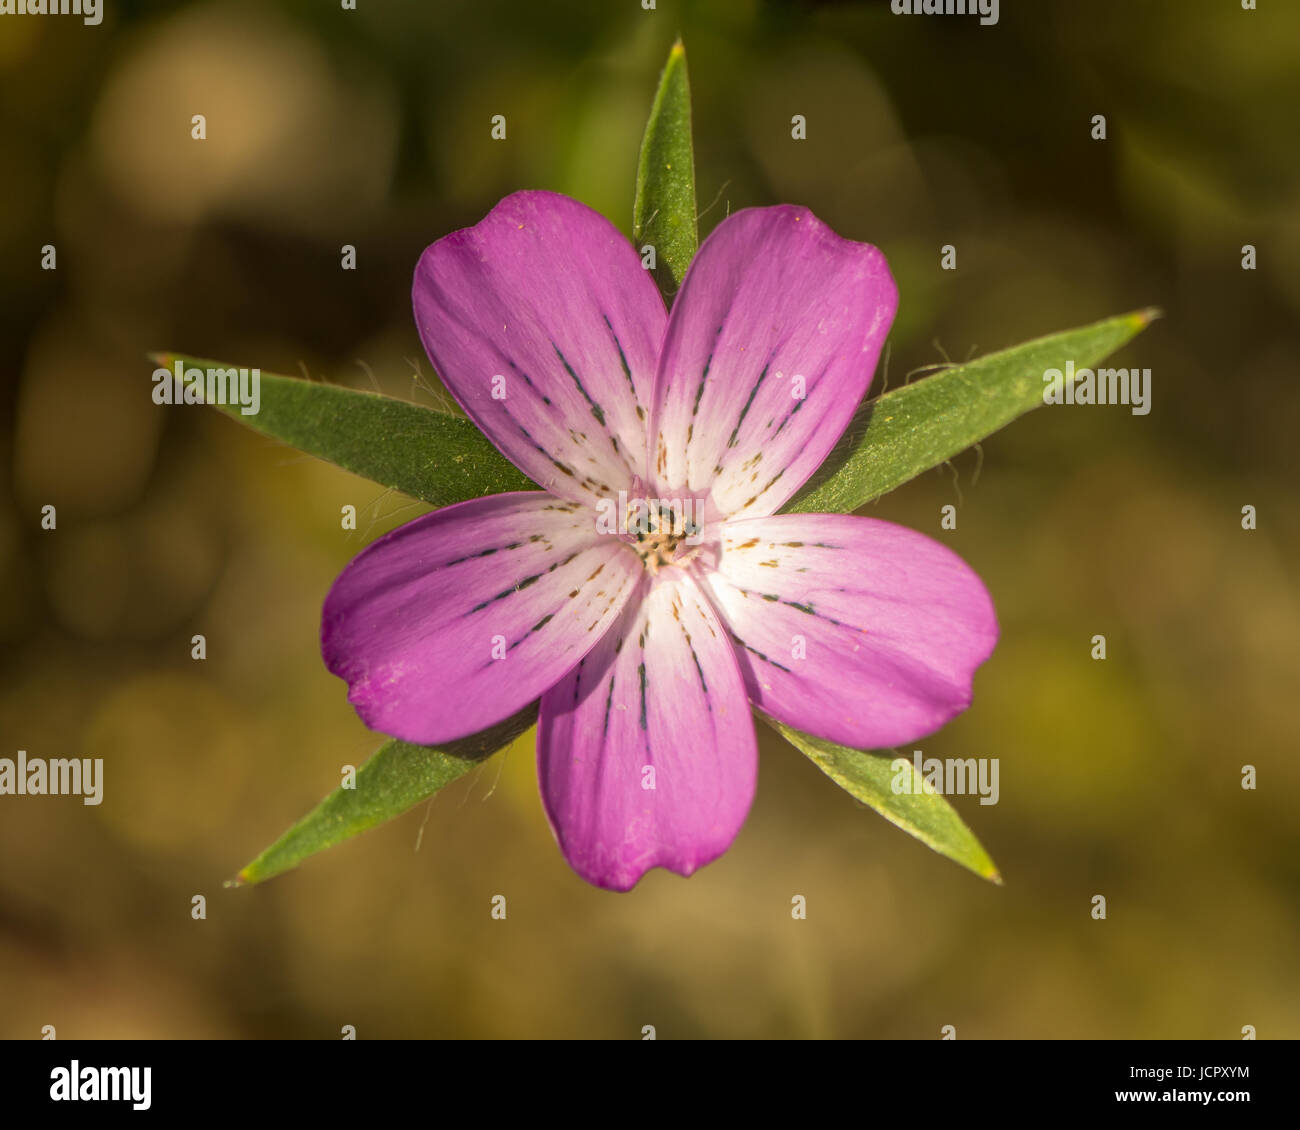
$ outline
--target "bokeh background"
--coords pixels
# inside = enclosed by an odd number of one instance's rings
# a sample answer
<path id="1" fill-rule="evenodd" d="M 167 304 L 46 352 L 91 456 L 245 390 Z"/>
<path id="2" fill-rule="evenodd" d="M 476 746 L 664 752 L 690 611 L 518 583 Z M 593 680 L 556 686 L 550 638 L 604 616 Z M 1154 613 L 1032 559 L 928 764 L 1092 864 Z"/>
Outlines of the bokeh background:
<path id="1" fill-rule="evenodd" d="M 1003 3 L 1000 21 L 891 15 L 888 4 L 604 0 L 458 4 L 105 0 L 104 24 L 19 16 L 0 18 L 0 649 L 0 756 L 104 758 L 105 801 L 0 797 L 0 1037 L 141 1037 L 364 1037 L 623 1037 L 850 1037 L 1081 1037 L 1300 1036 L 1296 454 L 1300 293 L 1300 6 L 1222 2 Z M 1117 359 L 1153 368 L 1153 411 L 1063 407 L 1029 415 L 972 451 L 877 502 L 869 512 L 945 538 L 979 570 L 996 599 L 1004 634 L 966 714 L 922 746 L 927 756 L 1000 758 L 1001 803 L 955 800 L 1007 877 L 1002 889 L 981 882 L 854 803 L 799 754 L 767 734 L 754 812 L 730 853 L 688 881 L 657 871 L 624 897 L 588 888 L 566 868 L 540 812 L 529 736 L 412 813 L 255 890 L 220 885 L 377 746 L 317 655 L 320 603 L 336 573 L 372 538 L 421 508 L 201 409 L 153 406 L 148 350 L 173 349 L 432 402 L 409 304 L 409 278 L 422 248 L 520 187 L 570 192 L 629 229 L 636 151 L 660 66 L 680 29 L 691 66 L 702 231 L 738 207 L 792 201 L 886 251 L 902 291 L 887 379 L 1153 303 L 1167 313 Z M 945 503 L 959 503 L 957 531 L 938 530 Z M 339 529 L 344 503 L 361 511 L 356 533 Z M 208 140 L 190 140 L 193 113 L 207 115 Z M 357 247 L 358 270 L 340 270 L 341 245 Z M 190 659 L 192 634 L 207 635 L 208 659 Z M 42 245 L 57 246 L 57 271 L 40 270 Z M 938 268 L 946 243 L 958 247 L 958 270 Z M 1090 659 L 1092 635 L 1107 636 L 1109 658 Z M 497 893 L 509 898 L 505 923 L 488 916 Z M 44 504 L 57 506 L 57 531 L 39 528 Z M 807 897 L 808 920 L 791 920 L 792 895 Z M 807 141 L 789 136 L 794 113 L 808 118 Z M 507 116 L 507 141 L 488 136 L 496 113 Z M 1090 917 L 1093 895 L 1107 896 L 1107 921 Z M 207 919 L 191 919 L 192 895 L 206 895 Z"/>

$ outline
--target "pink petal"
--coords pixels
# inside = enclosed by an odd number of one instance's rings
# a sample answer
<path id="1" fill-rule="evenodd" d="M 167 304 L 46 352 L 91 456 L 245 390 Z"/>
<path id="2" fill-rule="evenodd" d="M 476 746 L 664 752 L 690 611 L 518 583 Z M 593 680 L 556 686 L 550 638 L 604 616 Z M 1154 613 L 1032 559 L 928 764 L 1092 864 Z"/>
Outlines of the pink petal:
<path id="1" fill-rule="evenodd" d="M 971 703 L 973 671 L 991 654 L 999 633 L 991 600 L 979 578 L 952 550 L 914 531 L 875 519 L 835 515 L 789 515 L 724 523 L 716 572 L 706 575 L 706 588 L 735 639 L 751 700 L 768 714 L 798 729 L 858 749 L 886 748 L 906 743 L 933 732 Z"/>
<path id="2" fill-rule="evenodd" d="M 413 297 L 416 322 L 427 353 L 446 387 L 497 448 L 535 482 L 560 497 L 586 502 L 628 488 L 634 476 L 644 474 L 645 416 L 666 315 L 659 293 L 632 246 L 604 217 L 574 200 L 554 193 L 531 191 L 506 196 L 479 224 L 444 237 L 425 250 L 416 269 Z"/>
<path id="3" fill-rule="evenodd" d="M 587 652 L 618 617 L 644 568 L 636 555 L 614 538 L 598 535 L 593 511 L 538 491 L 490 496 L 461 503 L 420 517 L 374 542 L 348 565 L 325 599 L 321 644 L 327 668 L 349 682 L 349 699 L 369 727 L 414 743 L 431 744 L 466 736 L 499 722 L 536 698 Z"/>
<path id="4" fill-rule="evenodd" d="M 756 782 L 756 747 L 751 714 L 733 649 L 716 616 L 692 579 L 677 568 L 643 580 L 644 601 L 630 601 L 618 624 L 569 675 L 543 696 L 538 740 L 540 785 L 546 812 L 566 858 L 580 877 L 614 891 L 630 889 L 648 869 L 659 865 L 684 876 L 721 855 L 736 837 L 750 806 Z"/>
<path id="5" fill-rule="evenodd" d="M 651 429 L 651 461 L 658 489 L 666 497 L 710 495 L 705 517 L 752 517 L 774 513 L 824 460 L 865 394 L 897 305 L 897 292 L 883 255 L 873 246 L 840 238 L 806 209 L 788 205 L 744 210 L 724 220 L 702 245 L 673 304 L 659 364 Z"/>

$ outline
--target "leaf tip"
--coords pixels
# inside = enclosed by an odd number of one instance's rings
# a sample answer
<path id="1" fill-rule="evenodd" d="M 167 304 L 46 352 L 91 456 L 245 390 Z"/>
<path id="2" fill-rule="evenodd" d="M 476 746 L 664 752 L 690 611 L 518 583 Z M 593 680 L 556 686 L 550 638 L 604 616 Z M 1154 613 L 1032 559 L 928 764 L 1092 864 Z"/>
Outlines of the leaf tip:
<path id="1" fill-rule="evenodd" d="M 670 51 L 670 60 L 675 60 L 684 57 L 685 53 L 684 44 L 680 35 L 676 39 Z"/>
<path id="2" fill-rule="evenodd" d="M 146 355 L 149 360 L 160 366 L 170 368 L 176 355 L 172 353 L 161 351 L 151 352 Z"/>
<path id="3" fill-rule="evenodd" d="M 1164 316 L 1163 310 L 1155 306 L 1136 311 L 1129 316 L 1130 320 L 1137 330 L 1143 330 L 1154 321 Z"/>

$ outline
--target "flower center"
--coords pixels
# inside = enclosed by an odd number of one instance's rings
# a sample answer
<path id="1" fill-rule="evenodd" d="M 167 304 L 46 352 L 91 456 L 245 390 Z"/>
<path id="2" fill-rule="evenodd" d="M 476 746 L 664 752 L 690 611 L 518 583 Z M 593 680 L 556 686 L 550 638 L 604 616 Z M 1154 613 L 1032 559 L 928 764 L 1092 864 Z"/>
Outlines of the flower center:
<path id="1" fill-rule="evenodd" d="M 688 550 L 679 557 L 678 552 L 683 543 L 691 543 L 700 530 L 699 524 L 690 517 L 684 509 L 680 512 L 672 506 L 650 499 L 628 513 L 625 524 L 628 542 L 641 558 L 648 571 L 653 575 L 660 567 L 672 564 L 683 565 L 695 555 L 695 549 Z"/>

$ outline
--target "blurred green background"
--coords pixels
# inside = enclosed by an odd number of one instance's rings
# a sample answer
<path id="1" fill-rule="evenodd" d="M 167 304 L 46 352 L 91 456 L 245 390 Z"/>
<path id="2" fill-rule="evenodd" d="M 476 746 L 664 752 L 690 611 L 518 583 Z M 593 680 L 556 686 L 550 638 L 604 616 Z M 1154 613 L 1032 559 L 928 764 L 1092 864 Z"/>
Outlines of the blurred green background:
<path id="1" fill-rule="evenodd" d="M 361 1037 L 641 1037 L 872 1037 L 1108 1037 L 1300 1036 L 1300 877 L 1295 452 L 1300 296 L 1300 5 L 1196 2 L 1003 3 L 1000 21 L 892 16 L 887 3 L 557 1 L 508 3 L 158 2 L 107 1 L 101 27 L 66 18 L 0 18 L 0 383 L 0 756 L 104 758 L 103 806 L 68 798 L 0 798 L 0 1037 L 144 1037 Z M 1006 887 L 986 885 L 857 806 L 799 754 L 766 734 L 756 805 L 732 851 L 688 881 L 656 871 L 625 897 L 590 889 L 567 870 L 537 800 L 531 735 L 416 811 L 255 890 L 220 885 L 376 747 L 317 654 L 320 603 L 337 572 L 372 538 L 420 508 L 201 409 L 153 406 L 147 350 L 169 349 L 389 392 L 429 404 L 408 289 L 419 251 L 520 187 L 567 191 L 629 228 L 636 152 L 660 66 L 680 29 L 691 66 L 702 232 L 736 208 L 792 201 L 886 252 L 902 291 L 887 378 L 1154 303 L 1167 313 L 1116 360 L 1153 369 L 1152 414 L 1102 406 L 1036 412 L 983 445 L 881 500 L 869 512 L 947 539 L 981 574 L 996 600 L 1003 636 L 965 715 L 922 746 L 927 756 L 1000 758 L 1001 803 L 955 802 L 1000 865 Z M 957 532 L 939 531 L 940 506 L 960 502 Z M 958 248 L 958 270 L 939 270 L 941 245 Z M 359 530 L 339 529 L 345 503 L 359 507 Z M 507 141 L 489 139 L 491 115 L 507 116 Z M 492 895 L 508 896 L 508 920 L 489 918 Z M 340 270 L 341 245 L 357 247 L 358 270 Z M 192 634 L 207 635 L 208 659 L 190 659 Z M 40 270 L 42 245 L 57 246 L 57 271 Z M 207 115 L 207 141 L 190 140 L 194 113 Z M 1107 636 L 1109 658 L 1090 659 L 1092 635 Z M 793 114 L 807 116 L 807 141 L 790 139 Z M 57 531 L 39 528 L 43 505 L 57 506 Z M 807 897 L 808 920 L 791 920 L 792 895 Z M 1245 243 L 1258 248 L 1258 270 L 1240 269 Z M 1093 895 L 1107 896 L 1108 920 L 1091 919 Z M 1258 530 L 1240 528 L 1245 504 L 1258 507 Z M 1258 790 L 1240 787 L 1244 764 L 1257 766 Z"/>

